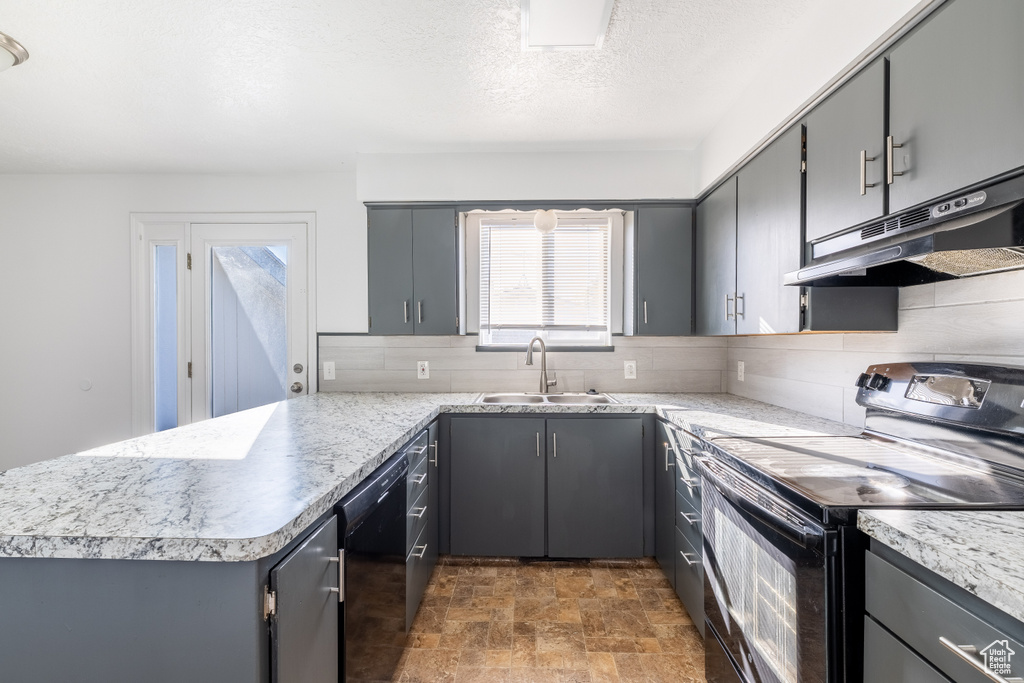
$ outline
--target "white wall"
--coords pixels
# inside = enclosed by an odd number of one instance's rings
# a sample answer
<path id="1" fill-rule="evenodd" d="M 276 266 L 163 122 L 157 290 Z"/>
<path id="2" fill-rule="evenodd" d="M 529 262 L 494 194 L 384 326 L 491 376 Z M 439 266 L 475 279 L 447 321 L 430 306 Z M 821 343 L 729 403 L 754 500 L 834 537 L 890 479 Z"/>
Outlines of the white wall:
<path id="1" fill-rule="evenodd" d="M 838 75 L 870 46 L 894 27 L 901 26 L 933 2 L 929 0 L 860 0 L 853 2 L 838 0 L 821 0 L 804 18 L 800 39 L 792 42 L 787 48 L 766 56 L 758 71 L 742 94 L 722 119 L 703 140 L 696 151 L 695 185 L 698 192 L 705 189 Z"/>
<path id="2" fill-rule="evenodd" d="M 863 424 L 864 410 L 856 404 L 854 381 L 871 364 L 917 360 L 944 360 L 1024 367 L 1024 271 L 1009 272 L 900 289 L 899 331 L 895 333 L 815 334 L 730 338 L 726 376 L 728 392 L 859 426 Z M 737 381 L 737 362 L 745 362 L 744 382 Z"/>
<path id="3" fill-rule="evenodd" d="M 0 353 L 5 390 L 0 407 L 0 470 L 129 437 L 131 433 L 129 213 L 134 212 L 203 212 L 316 211 L 318 226 L 318 318 L 321 329 L 351 328 L 359 318 L 365 320 L 365 219 L 355 199 L 355 173 L 270 176 L 136 175 L 0 175 L 0 241 L 5 253 L 0 270 L 0 312 L 3 318 Z M 93 383 L 89 392 L 78 389 L 81 379 Z"/>

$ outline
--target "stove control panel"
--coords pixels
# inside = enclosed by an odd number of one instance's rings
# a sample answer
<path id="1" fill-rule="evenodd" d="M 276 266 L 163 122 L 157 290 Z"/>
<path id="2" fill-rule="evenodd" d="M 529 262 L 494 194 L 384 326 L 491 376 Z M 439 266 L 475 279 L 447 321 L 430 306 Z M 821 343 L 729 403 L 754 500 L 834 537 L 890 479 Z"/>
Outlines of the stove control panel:
<path id="1" fill-rule="evenodd" d="M 883 374 L 877 373 L 862 373 L 856 382 L 856 386 L 869 390 L 880 391 L 888 391 L 891 384 L 891 380 Z"/>
<path id="2" fill-rule="evenodd" d="M 906 394 L 906 398 L 917 401 L 939 405 L 957 406 L 964 408 L 976 409 L 980 408 L 991 385 L 990 381 L 959 376 L 939 375 L 915 375 L 911 378 Z"/>

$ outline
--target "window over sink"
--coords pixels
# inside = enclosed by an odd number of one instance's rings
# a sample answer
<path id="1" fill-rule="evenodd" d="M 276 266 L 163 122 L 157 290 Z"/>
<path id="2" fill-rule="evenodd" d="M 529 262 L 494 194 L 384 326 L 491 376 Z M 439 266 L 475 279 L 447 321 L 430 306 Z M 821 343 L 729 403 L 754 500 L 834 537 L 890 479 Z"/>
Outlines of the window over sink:
<path id="1" fill-rule="evenodd" d="M 557 227 L 545 233 L 535 227 L 533 211 L 471 212 L 463 216 L 466 229 L 466 293 L 468 332 L 478 331 L 480 347 L 524 347 L 534 335 L 541 337 L 549 347 L 610 347 L 613 333 L 622 331 L 623 234 L 624 212 L 620 210 L 580 211 L 557 211 Z"/>

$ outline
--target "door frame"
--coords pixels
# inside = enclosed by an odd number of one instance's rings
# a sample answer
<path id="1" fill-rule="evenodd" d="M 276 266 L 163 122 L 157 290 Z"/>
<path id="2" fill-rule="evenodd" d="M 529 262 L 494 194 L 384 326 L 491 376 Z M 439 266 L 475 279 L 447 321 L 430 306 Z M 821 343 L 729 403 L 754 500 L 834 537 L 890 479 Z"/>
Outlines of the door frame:
<path id="1" fill-rule="evenodd" d="M 265 224 L 304 223 L 306 227 L 306 258 L 307 394 L 318 392 L 316 297 L 316 212 L 200 213 L 134 213 L 130 213 L 131 262 L 131 310 L 132 434 L 137 437 L 154 431 L 153 400 L 151 280 L 152 275 L 148 248 L 154 244 L 175 244 L 179 246 L 179 273 L 185 273 L 185 255 L 192 247 L 188 238 L 191 224 Z M 191 393 L 185 368 L 185 343 L 191 336 L 191 322 L 183 307 L 179 307 L 179 391 L 178 404 L 179 424 L 182 415 L 191 416 Z M 178 281 L 179 302 L 190 302 L 192 296 L 190 278 L 182 277 Z M 160 227 L 159 236 L 147 235 L 156 226 Z"/>

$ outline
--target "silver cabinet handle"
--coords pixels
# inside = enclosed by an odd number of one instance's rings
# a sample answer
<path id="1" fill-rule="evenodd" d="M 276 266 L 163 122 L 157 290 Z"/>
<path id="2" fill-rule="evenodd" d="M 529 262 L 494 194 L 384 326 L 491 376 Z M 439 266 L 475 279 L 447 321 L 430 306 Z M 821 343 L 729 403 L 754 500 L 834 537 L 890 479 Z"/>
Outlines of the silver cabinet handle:
<path id="1" fill-rule="evenodd" d="M 735 314 L 729 312 L 729 305 L 733 302 L 733 298 L 728 292 L 725 296 L 726 301 L 725 304 L 725 320 L 727 321 L 735 318 Z"/>
<path id="2" fill-rule="evenodd" d="M 645 299 L 643 302 L 643 308 L 644 324 L 648 324 L 648 317 L 647 302 Z"/>
<path id="3" fill-rule="evenodd" d="M 692 566 L 699 563 L 700 559 L 698 558 L 694 560 L 690 559 L 691 554 L 680 550 L 680 554 L 685 562 L 686 561 L 689 566 Z"/>
<path id="4" fill-rule="evenodd" d="M 425 514 L 427 510 L 427 506 L 412 508 L 419 512 L 413 512 L 409 513 L 408 517 L 418 518 L 416 519 L 422 518 Z"/>
<path id="5" fill-rule="evenodd" d="M 414 484 L 419 485 L 423 483 L 428 476 L 425 474 L 420 474 L 413 477 L 412 478 Z"/>
<path id="6" fill-rule="evenodd" d="M 538 431 L 536 434 L 536 456 L 540 458 L 540 436 Z"/>
<path id="7" fill-rule="evenodd" d="M 414 549 L 419 550 L 419 553 L 412 553 L 412 556 L 418 559 L 422 559 L 425 555 L 428 546 L 429 545 L 425 544 L 421 546 L 415 546 Z"/>
<path id="8" fill-rule="evenodd" d="M 553 440 L 553 457 L 557 458 L 557 435 L 558 434 L 554 433 L 552 434 Z"/>
<path id="9" fill-rule="evenodd" d="M 694 490 L 699 488 L 699 480 L 695 480 L 685 476 L 680 476 L 680 481 L 692 492 Z"/>
<path id="10" fill-rule="evenodd" d="M 945 637 L 940 637 L 939 642 L 965 662 L 978 671 L 990 680 L 996 683 L 1020 683 L 1024 680 L 1018 677 L 1006 678 L 992 671 L 981 661 L 975 658 L 978 653 L 976 646 L 970 645 L 957 645 L 952 641 Z"/>
<path id="11" fill-rule="evenodd" d="M 741 295 L 737 294 L 735 297 L 735 316 L 737 319 L 741 317 L 745 319 L 745 294 Z M 739 306 L 740 301 L 743 301 L 743 307 L 741 312 Z"/>
<path id="12" fill-rule="evenodd" d="M 437 467 L 438 463 L 438 441 L 436 440 L 428 446 L 431 449 L 433 449 L 433 454 L 432 458 L 428 457 L 428 462 L 436 467 Z"/>
<path id="13" fill-rule="evenodd" d="M 423 320 L 423 313 L 422 311 L 423 307 L 423 303 L 421 299 L 417 303 L 417 322 L 422 324 Z"/>
<path id="14" fill-rule="evenodd" d="M 903 143 L 895 143 L 893 135 L 889 135 L 886 140 L 886 154 L 887 176 L 887 184 L 893 184 L 895 176 L 902 176 L 905 172 L 896 172 L 894 169 L 894 149 L 898 149 L 903 147 Z"/>
<path id="15" fill-rule="evenodd" d="M 338 594 L 338 599 L 339 603 L 344 603 L 344 588 L 345 584 L 344 567 L 345 569 L 344 557 L 345 551 L 340 549 L 338 557 L 328 557 L 328 563 L 338 563 L 338 588 L 330 588 L 329 592 Z"/>
<path id="16" fill-rule="evenodd" d="M 699 515 L 693 514 L 689 514 L 684 512 L 680 512 L 680 514 L 691 526 L 695 526 L 700 520 Z M 692 516 L 695 519 L 691 519 Z"/>
<path id="17" fill-rule="evenodd" d="M 403 313 L 404 323 L 407 324 L 409 323 L 409 311 L 408 300 L 403 300 Z"/>
<path id="18" fill-rule="evenodd" d="M 664 442 L 665 452 L 665 471 L 667 472 L 669 469 L 669 467 L 674 467 L 675 463 L 670 464 L 669 459 L 669 452 L 674 451 L 671 447 L 668 442 Z"/>
<path id="19" fill-rule="evenodd" d="M 871 161 L 871 162 L 875 161 L 878 157 L 868 157 L 866 150 L 860 150 L 860 195 L 862 196 L 866 195 L 866 189 L 875 187 L 878 183 L 867 183 L 867 162 Z"/>

